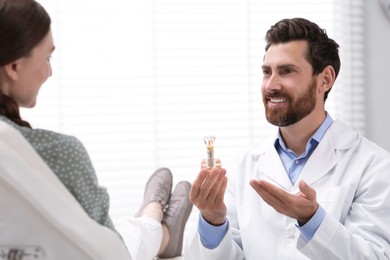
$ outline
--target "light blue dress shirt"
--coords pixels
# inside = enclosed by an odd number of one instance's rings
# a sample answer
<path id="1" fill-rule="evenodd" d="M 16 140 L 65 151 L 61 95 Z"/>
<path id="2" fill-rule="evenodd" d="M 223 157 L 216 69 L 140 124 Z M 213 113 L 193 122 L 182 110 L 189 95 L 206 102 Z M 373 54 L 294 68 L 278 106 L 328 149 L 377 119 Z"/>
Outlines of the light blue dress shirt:
<path id="1" fill-rule="evenodd" d="M 291 182 L 294 185 L 298 178 L 308 159 L 315 149 L 327 130 L 333 122 L 333 120 L 327 112 L 326 117 L 324 121 L 309 140 L 304 153 L 300 155 L 296 155 L 293 151 L 285 146 L 284 142 L 279 132 L 274 144 L 288 175 Z M 229 223 L 227 219 L 224 224 L 220 226 L 214 226 L 210 224 L 200 215 L 198 226 L 201 241 L 204 246 L 209 249 L 213 249 L 218 246 L 228 231 Z M 320 206 L 313 216 L 305 225 L 301 226 L 297 225 L 297 227 L 301 232 L 305 239 L 309 241 L 312 238 L 325 217 L 325 210 Z"/>

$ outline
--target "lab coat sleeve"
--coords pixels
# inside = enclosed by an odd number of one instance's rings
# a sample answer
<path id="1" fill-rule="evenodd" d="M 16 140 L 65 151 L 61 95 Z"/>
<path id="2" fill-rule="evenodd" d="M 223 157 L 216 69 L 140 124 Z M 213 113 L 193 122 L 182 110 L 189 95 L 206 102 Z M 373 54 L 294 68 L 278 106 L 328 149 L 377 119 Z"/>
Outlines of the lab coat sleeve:
<path id="1" fill-rule="evenodd" d="M 200 240 L 200 236 L 198 231 L 196 231 L 191 241 L 190 242 L 185 254 L 185 260 L 211 260 L 209 259 L 217 260 L 239 260 L 244 259 L 243 253 L 241 249 L 238 244 L 234 242 L 230 226 L 228 231 L 224 238 L 219 245 L 219 246 L 212 250 L 205 248 L 202 244 Z"/>
<path id="2" fill-rule="evenodd" d="M 330 214 L 326 214 L 324 219 L 314 236 L 310 241 L 306 241 L 301 234 L 296 248 L 311 259 L 376 259 L 390 259 L 390 226 L 389 222 L 390 210 L 390 164 L 389 155 L 384 152 L 372 160 L 365 167 L 365 172 L 362 176 L 357 190 L 351 205 L 344 205 L 350 207 L 344 223 L 341 223 Z"/>

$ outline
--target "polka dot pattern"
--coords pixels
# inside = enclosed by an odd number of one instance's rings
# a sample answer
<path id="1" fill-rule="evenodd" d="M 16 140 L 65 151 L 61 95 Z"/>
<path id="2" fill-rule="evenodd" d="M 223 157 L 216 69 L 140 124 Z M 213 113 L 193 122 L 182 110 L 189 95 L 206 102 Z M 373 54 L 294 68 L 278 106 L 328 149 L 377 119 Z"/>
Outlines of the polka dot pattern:
<path id="1" fill-rule="evenodd" d="M 117 233 L 108 214 L 109 208 L 109 196 L 105 188 L 99 186 L 96 174 L 88 154 L 82 143 L 75 137 L 41 129 L 33 129 L 19 126 L 3 116 L 0 116 L 1 120 L 11 125 L 19 131 L 27 140 L 65 186 L 81 205 L 90 217 L 99 223 L 111 229 Z"/>

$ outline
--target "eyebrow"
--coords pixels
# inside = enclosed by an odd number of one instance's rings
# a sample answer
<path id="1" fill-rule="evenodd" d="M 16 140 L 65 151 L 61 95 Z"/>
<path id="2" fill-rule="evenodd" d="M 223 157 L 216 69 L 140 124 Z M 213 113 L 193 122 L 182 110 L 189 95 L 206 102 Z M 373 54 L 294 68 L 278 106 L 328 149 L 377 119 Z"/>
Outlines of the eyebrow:
<path id="1" fill-rule="evenodd" d="M 277 70 L 281 69 L 290 68 L 298 69 L 299 67 L 294 64 L 281 64 L 283 65 L 278 65 L 277 68 Z M 262 69 L 270 69 L 271 67 L 272 66 L 266 65 L 262 65 Z"/>

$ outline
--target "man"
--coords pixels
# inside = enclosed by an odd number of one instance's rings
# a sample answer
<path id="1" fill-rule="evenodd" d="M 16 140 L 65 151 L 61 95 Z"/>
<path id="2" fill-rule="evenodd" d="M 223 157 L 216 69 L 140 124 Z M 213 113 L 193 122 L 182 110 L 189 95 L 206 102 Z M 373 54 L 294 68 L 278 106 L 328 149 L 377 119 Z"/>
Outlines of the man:
<path id="1" fill-rule="evenodd" d="M 245 259 L 250 260 L 267 259 L 390 259 L 390 154 L 358 134 L 340 120 L 333 120 L 325 109 L 325 102 L 338 74 L 340 67 L 338 44 L 327 36 L 326 32 L 310 21 L 299 18 L 281 20 L 269 29 L 266 35 L 267 46 L 262 68 L 263 72 L 262 94 L 267 120 L 278 127 L 278 132 L 269 139 L 253 146 L 241 155 L 227 168 L 215 167 L 211 169 L 203 167 L 194 182 L 189 199 L 200 211 L 198 231 L 190 242 L 186 253 L 187 259 Z"/>

